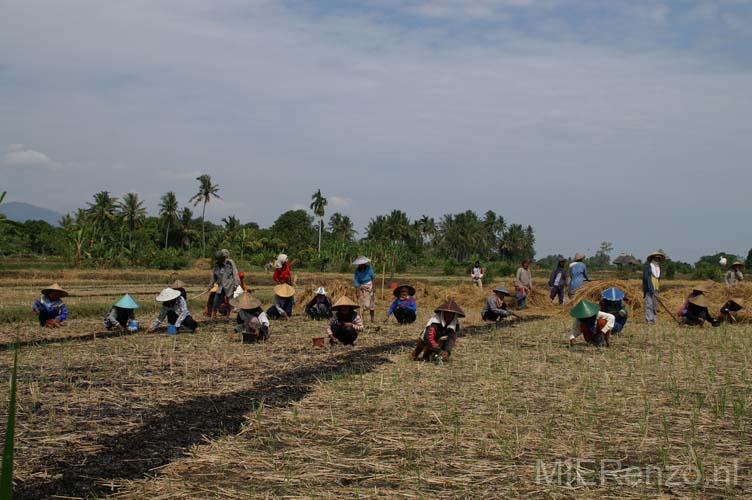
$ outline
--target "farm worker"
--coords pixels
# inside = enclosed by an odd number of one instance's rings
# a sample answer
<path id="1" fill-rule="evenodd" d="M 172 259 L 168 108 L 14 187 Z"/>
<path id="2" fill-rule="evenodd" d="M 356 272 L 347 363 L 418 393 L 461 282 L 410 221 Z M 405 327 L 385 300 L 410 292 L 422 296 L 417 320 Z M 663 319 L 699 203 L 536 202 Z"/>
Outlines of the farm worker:
<path id="1" fill-rule="evenodd" d="M 135 315 L 134 311 L 139 307 L 138 303 L 128 294 L 126 294 L 113 304 L 108 313 L 104 318 L 104 327 L 108 330 L 116 329 L 121 332 L 127 327 L 130 320 L 135 320 Z"/>
<path id="2" fill-rule="evenodd" d="M 549 281 L 549 287 L 551 288 L 550 299 L 553 300 L 558 295 L 559 304 L 562 305 L 564 302 L 564 293 L 567 283 L 567 276 L 565 266 L 566 259 L 560 256 L 557 267 L 552 272 Z"/>
<path id="3" fill-rule="evenodd" d="M 574 345 L 577 337 L 581 334 L 587 342 L 599 347 L 604 346 L 609 346 L 609 339 L 611 331 L 615 323 L 615 315 L 601 311 L 598 304 L 584 300 L 579 302 L 570 310 L 570 314 L 574 319 L 569 335 L 569 339 L 570 345 Z"/>
<path id="4" fill-rule="evenodd" d="M 682 318 L 682 324 L 689 326 L 703 326 L 706 321 L 715 327 L 720 325 L 720 321 L 713 318 L 709 313 L 709 303 L 706 296 L 703 294 L 702 294 L 691 297 L 688 301 L 687 309 Z"/>
<path id="5" fill-rule="evenodd" d="M 653 251 L 648 256 L 645 264 L 643 268 L 642 289 L 644 294 L 645 314 L 646 323 L 651 324 L 656 324 L 658 293 L 659 293 L 661 272 L 660 263 L 665 260 L 665 254 L 660 251 Z"/>
<path id="6" fill-rule="evenodd" d="M 447 362 L 456 344 L 457 336 L 460 330 L 459 318 L 465 317 L 464 311 L 454 300 L 449 299 L 434 310 L 434 314 L 427 323 L 420 335 L 416 346 L 411 356 L 412 360 L 417 360 L 422 356 L 422 360 L 437 359 Z"/>
<path id="7" fill-rule="evenodd" d="M 185 300 L 181 295 L 180 291 L 168 287 L 162 290 L 157 296 L 155 300 L 162 303 L 161 309 L 157 316 L 153 321 L 147 331 L 152 332 L 166 319 L 169 325 L 173 325 L 178 329 L 185 326 L 191 333 L 195 332 L 198 324 L 192 317 Z"/>
<path id="8" fill-rule="evenodd" d="M 327 293 L 324 287 L 318 287 L 313 298 L 308 303 L 305 308 L 306 317 L 310 319 L 319 320 L 327 319 L 332 317 L 332 305 L 330 300 L 327 296 Z"/>
<path id="9" fill-rule="evenodd" d="M 521 263 L 521 267 L 517 270 L 515 279 L 516 295 L 517 303 L 519 309 L 524 309 L 526 306 L 527 297 L 532 290 L 533 286 L 531 271 L 529 269 L 530 259 L 526 259 Z"/>
<path id="10" fill-rule="evenodd" d="M 62 326 L 62 322 L 66 320 L 68 316 L 67 307 L 61 299 L 69 295 L 59 284 L 55 283 L 41 290 L 41 297 L 34 302 L 32 309 L 38 316 L 40 326 L 44 326 L 54 328 Z"/>
<path id="11" fill-rule="evenodd" d="M 292 314 L 292 310 L 295 303 L 294 295 L 295 293 L 295 289 L 287 283 L 282 283 L 277 285 L 273 288 L 274 296 L 274 300 L 273 305 L 265 312 L 270 319 L 288 319 Z"/>
<path id="12" fill-rule="evenodd" d="M 217 287 L 211 309 L 211 318 L 215 319 L 222 303 L 228 301 L 239 284 L 240 280 L 235 262 L 229 258 L 229 250 L 223 249 L 215 253 L 215 263 L 209 288 L 211 290 L 216 283 Z"/>
<path id="13" fill-rule="evenodd" d="M 375 275 L 370 263 L 370 259 L 364 256 L 359 256 L 353 263 L 356 267 L 354 274 L 354 285 L 361 310 L 369 310 L 371 321 L 374 322 L 375 308 L 375 296 L 373 282 Z"/>
<path id="14" fill-rule="evenodd" d="M 270 323 L 268 318 L 261 308 L 261 302 L 250 294 L 250 293 L 242 293 L 236 298 L 232 300 L 232 304 L 237 310 L 235 332 L 241 336 L 243 343 L 252 343 L 258 341 L 265 341 L 269 338 L 270 330 Z"/>
<path id="15" fill-rule="evenodd" d="M 411 324 L 416 320 L 417 308 L 416 300 L 414 296 L 416 291 L 414 287 L 404 284 L 394 289 L 393 294 L 395 297 L 386 314 L 385 323 L 393 313 L 395 318 L 400 325 Z"/>
<path id="16" fill-rule="evenodd" d="M 738 321 L 738 313 L 743 307 L 743 298 L 731 298 L 721 307 L 720 312 L 720 320 L 728 322 L 732 324 Z"/>
<path id="17" fill-rule="evenodd" d="M 687 295 L 684 301 L 682 306 L 676 315 L 680 318 L 686 316 L 689 304 L 689 300 L 694 297 L 705 294 L 707 290 L 705 286 L 701 284 L 697 284 L 693 286 L 692 291 Z"/>
<path id="18" fill-rule="evenodd" d="M 474 265 L 471 271 L 470 275 L 472 282 L 472 284 L 481 288 L 482 288 L 482 280 L 486 271 L 480 266 L 480 261 L 476 260 Z"/>
<path id="19" fill-rule="evenodd" d="M 617 287 L 609 287 L 601 293 L 601 299 L 599 305 L 601 311 L 614 315 L 615 319 L 614 325 L 610 332 L 614 333 L 619 333 L 624 327 L 628 318 L 628 312 L 624 300 L 625 293 Z"/>
<path id="20" fill-rule="evenodd" d="M 280 284 L 285 283 L 289 285 L 292 285 L 291 265 L 286 254 L 281 253 L 277 257 L 274 263 L 273 281 Z"/>
<path id="21" fill-rule="evenodd" d="M 734 285 L 738 283 L 743 281 L 744 278 L 741 270 L 744 266 L 744 262 L 736 261 L 731 265 L 731 269 L 725 274 L 724 280 L 727 285 Z"/>
<path id="22" fill-rule="evenodd" d="M 576 290 L 582 286 L 584 281 L 590 281 L 585 263 L 583 262 L 585 255 L 579 252 L 574 255 L 573 262 L 569 265 L 570 277 L 570 284 L 568 294 L 571 299 L 575 295 Z"/>
<path id="23" fill-rule="evenodd" d="M 186 284 L 180 280 L 176 278 L 172 283 L 168 285 L 168 287 L 179 291 L 181 292 L 181 296 L 187 301 Z"/>
<path id="24" fill-rule="evenodd" d="M 332 307 L 334 314 L 327 327 L 327 332 L 329 339 L 331 345 L 340 343 L 347 345 L 354 345 L 359 333 L 364 329 L 363 320 L 357 310 L 359 306 L 347 296 L 341 296 Z"/>
<path id="25" fill-rule="evenodd" d="M 507 310 L 507 306 L 504 298 L 510 295 L 509 291 L 505 287 L 499 286 L 493 290 L 494 294 L 487 297 L 482 309 L 481 312 L 482 319 L 488 321 L 498 321 L 505 318 L 515 319 L 511 312 Z"/>

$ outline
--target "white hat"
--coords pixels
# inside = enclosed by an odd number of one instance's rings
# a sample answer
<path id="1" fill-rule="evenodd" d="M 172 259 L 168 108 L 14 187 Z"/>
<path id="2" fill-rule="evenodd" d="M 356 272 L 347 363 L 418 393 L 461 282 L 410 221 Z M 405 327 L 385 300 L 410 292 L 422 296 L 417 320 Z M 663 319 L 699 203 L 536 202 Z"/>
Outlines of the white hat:
<path id="1" fill-rule="evenodd" d="M 326 295 L 326 291 L 324 287 L 318 287 L 315 292 L 315 294 L 320 295 Z"/>
<path id="2" fill-rule="evenodd" d="M 180 291 L 168 287 L 162 290 L 156 298 L 155 300 L 159 302 L 166 302 L 175 299 L 181 295 Z"/>
<path id="3" fill-rule="evenodd" d="M 353 265 L 357 265 L 356 266 L 370 263 L 370 259 L 364 256 L 358 256 L 353 263 Z"/>
<path id="4" fill-rule="evenodd" d="M 276 259 L 274 266 L 276 268 L 282 268 L 283 264 L 288 261 L 288 256 L 285 254 L 279 254 Z"/>

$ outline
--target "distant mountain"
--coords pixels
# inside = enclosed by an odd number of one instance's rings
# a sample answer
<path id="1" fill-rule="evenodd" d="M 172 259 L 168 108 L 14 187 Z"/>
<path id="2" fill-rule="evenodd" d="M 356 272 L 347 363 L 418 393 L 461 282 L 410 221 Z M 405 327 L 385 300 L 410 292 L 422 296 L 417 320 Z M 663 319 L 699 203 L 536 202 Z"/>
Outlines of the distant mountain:
<path id="1" fill-rule="evenodd" d="M 4 214 L 8 219 L 20 222 L 24 222 L 28 220 L 43 220 L 54 226 L 58 226 L 58 221 L 62 218 L 62 214 L 52 210 L 21 202 L 8 202 L 0 204 L 0 213 Z"/>

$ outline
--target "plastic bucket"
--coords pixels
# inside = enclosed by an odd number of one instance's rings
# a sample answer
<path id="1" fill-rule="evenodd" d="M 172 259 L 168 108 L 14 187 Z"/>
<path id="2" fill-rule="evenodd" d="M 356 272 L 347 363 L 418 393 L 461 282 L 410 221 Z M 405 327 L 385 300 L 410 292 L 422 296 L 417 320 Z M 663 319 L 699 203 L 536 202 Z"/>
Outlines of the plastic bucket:
<path id="1" fill-rule="evenodd" d="M 315 347 L 324 347 L 325 345 L 325 337 L 313 337 L 312 339 L 314 348 Z"/>
<path id="2" fill-rule="evenodd" d="M 132 331 L 133 332 L 138 330 L 139 328 L 139 322 L 136 320 L 129 320 L 127 324 L 127 327 L 128 331 Z"/>
<path id="3" fill-rule="evenodd" d="M 167 328 L 167 333 L 171 335 L 173 335 L 177 333 L 177 327 L 174 325 L 168 325 Z"/>

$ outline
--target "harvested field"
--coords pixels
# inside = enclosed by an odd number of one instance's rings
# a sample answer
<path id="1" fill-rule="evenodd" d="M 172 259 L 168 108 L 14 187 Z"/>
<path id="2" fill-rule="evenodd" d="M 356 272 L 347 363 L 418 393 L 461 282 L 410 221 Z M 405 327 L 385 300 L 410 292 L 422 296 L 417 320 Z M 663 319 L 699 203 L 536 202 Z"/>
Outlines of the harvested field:
<path id="1" fill-rule="evenodd" d="M 752 484 L 751 440 L 752 380 L 749 375 L 752 336 L 746 324 L 712 329 L 678 329 L 662 314 L 656 327 L 642 326 L 636 309 L 624 334 L 613 339 L 611 349 L 595 349 L 583 344 L 567 349 L 568 308 L 551 304 L 542 282 L 530 297 L 524 320 L 497 328 L 477 321 L 485 292 L 463 284 L 452 288 L 417 282 L 418 326 L 370 323 L 354 348 L 312 348 L 311 337 L 322 335 L 326 324 L 300 318 L 273 323 L 270 342 L 247 346 L 229 340 L 230 322 L 204 323 L 194 335 L 136 334 L 106 338 L 85 336 L 100 325 L 99 318 L 71 320 L 65 331 L 81 337 L 78 341 L 58 341 L 61 330 L 42 330 L 26 321 L 0 324 L 0 334 L 9 339 L 13 331 L 30 331 L 37 337 L 20 351 L 15 498 L 231 499 L 245 498 L 747 498 Z M 450 295 L 466 309 L 465 332 L 450 363 L 442 366 L 408 361 L 413 342 L 433 307 Z M 348 278 L 301 277 L 296 313 L 319 282 L 333 295 L 353 291 Z M 575 298 L 590 297 L 612 284 L 627 290 L 628 301 L 639 281 L 587 283 Z M 664 292 L 667 301 L 682 298 L 692 283 L 669 283 Z M 7 381 L 12 352 L 0 352 L 0 380 Z M 266 282 L 258 292 L 267 305 L 272 284 Z M 714 304 L 726 291 L 720 286 L 708 293 Z M 377 298 L 377 309 L 382 315 L 391 297 Z M 649 478 L 635 478 L 634 471 L 654 471 Z M 6 398 L 0 398 L 0 419 L 5 413 Z M 551 475 L 559 463 L 561 476 Z"/>

